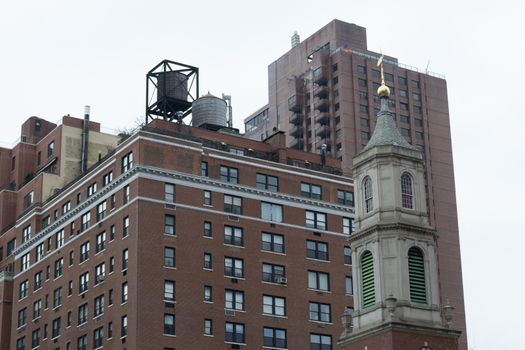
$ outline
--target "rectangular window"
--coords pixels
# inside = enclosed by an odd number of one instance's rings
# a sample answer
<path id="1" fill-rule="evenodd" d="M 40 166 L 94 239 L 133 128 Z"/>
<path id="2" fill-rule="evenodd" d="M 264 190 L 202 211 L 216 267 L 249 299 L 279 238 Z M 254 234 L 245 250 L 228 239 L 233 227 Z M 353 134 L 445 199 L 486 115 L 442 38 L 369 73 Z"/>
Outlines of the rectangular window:
<path id="1" fill-rule="evenodd" d="M 204 267 L 202 268 L 210 270 L 212 269 L 212 254 L 210 253 L 204 253 Z"/>
<path id="2" fill-rule="evenodd" d="M 127 248 L 122 251 L 122 271 L 127 270 L 128 266 L 129 252 Z M 175 256 L 174 251 L 175 253 L 175 249 L 173 247 L 173 261 L 174 263 Z"/>
<path id="3" fill-rule="evenodd" d="M 365 79 L 358 79 L 358 86 L 361 87 L 367 87 L 367 80 Z"/>
<path id="4" fill-rule="evenodd" d="M 405 136 L 410 136 L 410 129 L 405 128 L 401 128 L 401 130 L 400 130 L 402 135 Z"/>
<path id="5" fill-rule="evenodd" d="M 344 264 L 347 265 L 351 266 L 352 265 L 352 261 L 351 248 L 346 246 L 344 248 Z"/>
<path id="6" fill-rule="evenodd" d="M 91 216 L 89 211 L 88 211 L 81 216 L 81 223 L 80 232 L 82 232 L 86 230 L 90 227 L 90 218 Z"/>
<path id="7" fill-rule="evenodd" d="M 243 278 L 244 276 L 244 264 L 243 259 L 229 257 L 225 257 L 224 260 L 224 270 L 225 276 L 236 278 Z"/>
<path id="8" fill-rule="evenodd" d="M 203 233 L 204 237 L 212 237 L 212 226 L 211 222 L 205 221 L 203 225 Z"/>
<path id="9" fill-rule="evenodd" d="M 175 335 L 175 315 L 173 314 L 164 314 L 164 334 L 167 335 Z"/>
<path id="10" fill-rule="evenodd" d="M 109 172 L 103 176 L 103 179 L 102 184 L 104 188 L 106 186 L 113 181 L 113 172 L 111 171 Z"/>
<path id="11" fill-rule="evenodd" d="M 223 181 L 238 184 L 239 182 L 239 170 L 236 168 L 224 166 L 220 166 L 220 180 Z"/>
<path id="12" fill-rule="evenodd" d="M 263 313 L 268 315 L 281 316 L 286 316 L 286 299 L 282 297 L 273 296 L 269 295 L 263 295 Z"/>
<path id="13" fill-rule="evenodd" d="M 422 114 L 422 107 L 420 106 L 413 106 L 413 111 L 418 114 Z"/>
<path id="14" fill-rule="evenodd" d="M 26 325 L 27 319 L 27 308 L 24 308 L 18 311 L 18 315 L 17 328 L 20 328 Z"/>
<path id="15" fill-rule="evenodd" d="M 203 192 L 204 196 L 204 205 L 212 206 L 212 196 L 211 191 L 206 191 L 206 190 Z"/>
<path id="16" fill-rule="evenodd" d="M 60 316 L 52 321 L 52 338 L 56 338 L 60 336 L 61 320 Z"/>
<path id="17" fill-rule="evenodd" d="M 398 77 L 398 83 L 401 85 L 407 85 L 407 79 L 403 77 L 399 76 Z"/>
<path id="18" fill-rule="evenodd" d="M 121 304 L 124 304 L 128 302 L 128 282 L 123 282 L 121 286 Z"/>
<path id="19" fill-rule="evenodd" d="M 342 217 L 344 218 L 342 218 L 343 234 L 344 234 L 348 236 L 354 231 L 354 226 L 353 228 L 354 222 L 355 221 L 351 218 Z"/>
<path id="20" fill-rule="evenodd" d="M 96 236 L 96 253 L 98 253 L 105 249 L 106 236 L 106 232 L 105 231 L 100 233 Z"/>
<path id="21" fill-rule="evenodd" d="M 366 72 L 366 67 L 364 66 L 358 65 L 357 68 L 357 72 L 361 74 L 365 74 Z"/>
<path id="22" fill-rule="evenodd" d="M 58 277 L 62 276 L 63 270 L 63 258 L 61 258 L 55 261 L 54 278 L 58 278 Z"/>
<path id="23" fill-rule="evenodd" d="M 100 263 L 102 264 L 97 265 L 95 269 L 95 285 L 96 285 L 103 282 L 104 281 L 105 273 L 105 263 Z"/>
<path id="24" fill-rule="evenodd" d="M 16 350 L 25 350 L 25 337 L 20 337 L 22 338 L 18 338 L 16 344 Z"/>
<path id="25" fill-rule="evenodd" d="M 421 132 L 417 132 L 416 130 L 415 135 L 417 140 L 423 140 L 424 138 L 424 134 Z"/>
<path id="26" fill-rule="evenodd" d="M 104 295 L 100 295 L 94 299 L 94 317 L 97 317 L 104 313 Z"/>
<path id="27" fill-rule="evenodd" d="M 225 325 L 225 341 L 227 342 L 243 344 L 245 341 L 245 331 L 244 333 L 245 328 L 244 324 L 238 323 L 226 322 Z"/>
<path id="28" fill-rule="evenodd" d="M 104 330 L 103 332 L 104 328 L 102 327 L 98 327 L 100 328 L 95 329 L 93 335 L 93 348 L 95 349 L 100 348 L 103 346 Z"/>
<path id="29" fill-rule="evenodd" d="M 130 198 L 130 189 L 129 185 L 127 185 L 123 188 L 122 192 L 123 198 L 123 203 L 125 204 L 129 202 Z"/>
<path id="30" fill-rule="evenodd" d="M 280 349 L 284 349 L 287 348 L 286 330 L 277 328 L 264 327 L 263 332 L 263 345 L 269 347 Z"/>
<path id="31" fill-rule="evenodd" d="M 273 264 L 263 263 L 262 266 L 262 280 L 266 282 L 275 283 L 286 284 L 287 282 L 285 276 L 285 267 L 281 265 L 277 265 Z"/>
<path id="32" fill-rule="evenodd" d="M 282 222 L 283 220 L 283 207 L 282 205 L 264 202 L 261 202 L 261 218 L 265 220 L 276 222 Z"/>
<path id="33" fill-rule="evenodd" d="M 301 192 L 301 196 L 309 198 L 317 199 L 321 199 L 322 197 L 322 191 L 321 186 L 308 183 L 301 183 L 301 189 L 300 187 Z"/>
<path id="34" fill-rule="evenodd" d="M 79 294 L 81 294 L 87 291 L 89 286 L 89 272 L 85 272 L 79 276 Z"/>
<path id="35" fill-rule="evenodd" d="M 211 303 L 213 301 L 212 292 L 212 287 L 210 286 L 204 286 L 204 301 L 207 302 Z"/>
<path id="36" fill-rule="evenodd" d="M 106 211 L 107 205 L 105 200 L 97 205 L 97 213 L 96 218 L 97 222 L 98 222 L 104 219 L 106 214 Z"/>
<path id="37" fill-rule="evenodd" d="M 364 91 L 359 91 L 359 96 L 361 100 L 368 100 L 368 93 Z"/>
<path id="38" fill-rule="evenodd" d="M 41 288 L 42 286 L 42 271 L 38 271 L 40 272 L 35 273 L 34 278 L 34 289 L 35 291 Z"/>
<path id="39" fill-rule="evenodd" d="M 28 208 L 33 205 L 34 201 L 34 191 L 32 191 L 30 192 L 24 196 L 23 203 L 23 208 L 24 210 Z"/>
<path id="40" fill-rule="evenodd" d="M 259 173 L 257 173 L 256 176 L 256 184 L 257 188 L 274 192 L 278 192 L 279 190 L 279 181 L 278 177 L 268 175 Z"/>
<path id="41" fill-rule="evenodd" d="M 354 206 L 354 193 L 351 191 L 337 190 L 337 198 L 338 204 L 350 206 Z"/>
<path id="42" fill-rule="evenodd" d="M 327 273 L 315 271 L 308 271 L 308 288 L 323 291 L 328 291 L 330 290 L 329 285 L 329 274 Z"/>
<path id="43" fill-rule="evenodd" d="M 21 259 L 21 271 L 26 271 L 28 268 L 29 270 L 30 262 L 30 253 L 26 253 L 28 254 L 23 255 Z"/>
<path id="44" fill-rule="evenodd" d="M 77 338 L 77 350 L 87 350 L 87 335 L 84 335 Z"/>
<path id="45" fill-rule="evenodd" d="M 329 335 L 310 333 L 310 350 L 331 350 L 332 348 L 332 337 Z"/>
<path id="46" fill-rule="evenodd" d="M 328 261 L 329 259 L 328 248 L 328 244 L 324 242 L 315 241 L 309 240 L 306 241 L 307 247 L 307 257 L 309 258 Z"/>
<path id="47" fill-rule="evenodd" d="M 164 287 L 164 299 L 165 301 L 174 302 L 175 300 L 175 281 L 167 280 L 165 280 Z"/>
<path id="48" fill-rule="evenodd" d="M 353 281 L 352 277 L 346 275 L 345 280 L 346 294 L 349 295 L 353 295 Z"/>
<path id="49" fill-rule="evenodd" d="M 423 120 L 418 118 L 415 118 L 415 126 L 419 127 L 423 127 Z"/>
<path id="50" fill-rule="evenodd" d="M 368 106 L 364 105 L 360 105 L 359 107 L 359 111 L 363 113 L 368 113 L 369 109 L 368 110 Z"/>
<path id="51" fill-rule="evenodd" d="M 50 216 L 48 215 L 42 219 L 42 228 L 45 228 L 49 226 L 50 224 Z"/>
<path id="52" fill-rule="evenodd" d="M 224 195 L 224 211 L 227 212 L 234 214 L 242 215 L 242 198 L 236 196 Z"/>
<path id="53" fill-rule="evenodd" d="M 238 227 L 225 226 L 224 229 L 224 244 L 239 246 L 244 246 L 243 233 L 243 229 Z"/>
<path id="54" fill-rule="evenodd" d="M 413 80 L 411 81 L 412 85 L 412 88 L 418 89 L 420 88 L 420 84 L 419 81 L 415 80 Z"/>
<path id="55" fill-rule="evenodd" d="M 97 189 L 97 184 L 96 182 L 88 186 L 87 191 L 87 197 L 89 197 L 96 193 Z"/>
<path id="56" fill-rule="evenodd" d="M 280 253 L 284 253 L 284 236 L 279 234 L 265 233 L 264 231 L 261 236 L 262 242 L 262 250 Z"/>
<path id="57" fill-rule="evenodd" d="M 165 196 L 164 200 L 169 203 L 174 203 L 176 198 L 175 195 L 175 184 L 165 183 Z"/>
<path id="58" fill-rule="evenodd" d="M 89 258 L 90 241 L 87 241 L 80 246 L 80 263 L 81 263 Z"/>
<path id="59" fill-rule="evenodd" d="M 212 320 L 210 319 L 205 319 L 204 322 L 204 335 L 208 335 L 209 336 L 213 334 Z"/>
<path id="60" fill-rule="evenodd" d="M 22 243 L 24 243 L 30 239 L 31 237 L 31 225 L 27 226 L 28 227 L 23 228 L 22 233 Z"/>
<path id="61" fill-rule="evenodd" d="M 176 253 L 175 248 L 171 247 L 165 247 L 164 250 L 164 266 L 166 267 L 170 267 L 175 268 L 176 266 Z"/>
<path id="62" fill-rule="evenodd" d="M 54 141 L 52 141 L 48 144 L 47 149 L 47 155 L 49 158 L 52 154 L 53 156 L 54 150 Z"/>
<path id="63" fill-rule="evenodd" d="M 208 163 L 205 161 L 201 161 L 200 174 L 201 176 L 208 177 Z"/>
<path id="64" fill-rule="evenodd" d="M 399 89 L 399 96 L 405 98 L 409 97 L 408 96 L 408 94 L 406 90 Z"/>
<path id="65" fill-rule="evenodd" d="M 225 309 L 238 310 L 244 310 L 244 293 L 243 291 L 227 289 L 225 291 Z"/>
<path id="66" fill-rule="evenodd" d="M 39 299 L 33 303 L 33 320 L 37 319 L 42 316 L 41 315 L 42 303 L 41 299 Z"/>
<path id="67" fill-rule="evenodd" d="M 7 246 L 7 250 L 6 252 L 9 257 L 16 248 L 16 238 L 14 238 L 9 241 L 8 241 Z"/>
<path id="68" fill-rule="evenodd" d="M 130 152 L 129 153 L 122 157 L 121 160 L 121 171 L 122 173 L 126 172 L 132 168 L 133 166 L 133 154 L 134 153 Z"/>
<path id="69" fill-rule="evenodd" d="M 125 315 L 121 317 L 121 337 L 123 337 L 127 336 L 128 330 L 128 319 L 127 315 Z"/>
<path id="70" fill-rule="evenodd" d="M 169 215 L 165 215 L 164 232 L 164 234 L 169 235 L 175 235 L 176 233 L 176 228 L 175 223 L 176 225 L 176 220 L 175 216 Z"/>
<path id="71" fill-rule="evenodd" d="M 56 249 L 57 249 L 61 248 L 64 244 L 64 231 L 63 229 L 55 233 L 55 245 Z"/>
<path id="72" fill-rule="evenodd" d="M 408 104 L 406 103 L 401 102 L 399 103 L 400 107 L 400 110 L 404 111 L 408 111 L 409 110 L 408 108 Z"/>
<path id="73" fill-rule="evenodd" d="M 327 229 L 326 228 L 326 214 L 324 213 L 307 210 L 305 212 L 305 223 L 306 227 L 323 230 Z"/>
<path id="74" fill-rule="evenodd" d="M 313 321 L 323 322 L 327 322 L 327 323 L 331 322 L 331 308 L 330 304 L 326 304 L 314 302 L 310 302 L 309 305 L 309 319 Z"/>
<path id="75" fill-rule="evenodd" d="M 127 216 L 123 218 L 123 227 L 122 234 L 123 238 L 128 236 L 129 232 L 129 217 Z"/>

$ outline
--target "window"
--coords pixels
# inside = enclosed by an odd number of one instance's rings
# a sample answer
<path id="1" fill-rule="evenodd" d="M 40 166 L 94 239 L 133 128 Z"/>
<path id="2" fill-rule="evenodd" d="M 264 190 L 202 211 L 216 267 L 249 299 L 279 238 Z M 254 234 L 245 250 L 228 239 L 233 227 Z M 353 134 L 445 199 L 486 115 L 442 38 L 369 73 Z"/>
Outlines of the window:
<path id="1" fill-rule="evenodd" d="M 263 263 L 262 266 L 262 280 L 266 282 L 276 283 L 280 283 L 285 284 L 285 267 L 281 265 L 277 265 L 265 263 Z"/>
<path id="2" fill-rule="evenodd" d="M 368 100 L 368 93 L 364 91 L 359 91 L 359 96 L 361 100 Z"/>
<path id="3" fill-rule="evenodd" d="M 358 79 L 358 86 L 361 87 L 367 87 L 367 80 L 365 79 Z"/>
<path id="4" fill-rule="evenodd" d="M 121 171 L 122 173 L 126 172 L 132 168 L 133 166 L 133 154 L 134 153 L 130 152 L 129 153 L 122 157 L 121 160 Z"/>
<path id="5" fill-rule="evenodd" d="M 212 226 L 211 222 L 205 221 L 203 225 L 203 235 L 206 237 L 212 237 Z"/>
<path id="6" fill-rule="evenodd" d="M 84 335 L 77 338 L 77 350 L 87 350 L 87 335 Z"/>
<path id="7" fill-rule="evenodd" d="M 322 197 L 322 191 L 321 186 L 307 183 L 301 183 L 301 196 L 316 199 L 321 199 Z"/>
<path id="8" fill-rule="evenodd" d="M 175 202 L 175 184 L 165 183 L 165 197 L 164 199 L 166 202 L 173 203 Z"/>
<path id="9" fill-rule="evenodd" d="M 226 322 L 225 325 L 225 341 L 227 342 L 238 343 L 245 343 L 244 324 L 238 323 Z"/>
<path id="10" fill-rule="evenodd" d="M 42 219 L 42 228 L 45 228 L 49 226 L 50 224 L 50 216 L 48 215 Z"/>
<path id="11" fill-rule="evenodd" d="M 28 227 L 23 228 L 22 235 L 22 243 L 24 243 L 30 239 L 31 237 L 31 225 L 27 226 Z"/>
<path id="12" fill-rule="evenodd" d="M 128 236 L 129 230 L 129 217 L 127 216 L 123 218 L 123 227 L 122 234 L 123 238 Z"/>
<path id="13" fill-rule="evenodd" d="M 80 232 L 82 232 L 89 228 L 90 226 L 90 212 L 88 211 L 81 216 L 81 225 Z"/>
<path id="14" fill-rule="evenodd" d="M 371 306 L 375 304 L 375 289 L 374 272 L 374 268 L 373 257 L 370 251 L 363 252 L 361 259 L 361 277 L 362 285 L 361 283 L 362 297 L 362 303 L 364 308 Z"/>
<path id="15" fill-rule="evenodd" d="M 225 257 L 224 262 L 224 264 L 225 276 L 237 278 L 242 278 L 244 277 L 243 260 L 237 258 Z"/>
<path id="16" fill-rule="evenodd" d="M 103 282 L 104 281 L 105 271 L 105 263 L 100 263 L 102 264 L 97 265 L 95 269 L 95 285 Z"/>
<path id="17" fill-rule="evenodd" d="M 25 337 L 20 337 L 22 338 L 17 339 L 16 348 L 16 350 L 25 350 Z"/>
<path id="18" fill-rule="evenodd" d="M 329 335 L 310 333 L 310 350 L 331 350 L 332 348 L 332 337 Z"/>
<path id="19" fill-rule="evenodd" d="M 175 216 L 169 215 L 165 215 L 164 232 L 164 234 L 169 235 L 175 235 L 176 233 L 176 228 L 175 226 L 176 220 Z"/>
<path id="20" fill-rule="evenodd" d="M 364 66 L 358 65 L 357 68 L 357 72 L 361 74 L 365 74 L 366 72 L 366 67 Z"/>
<path id="21" fill-rule="evenodd" d="M 305 212 L 305 219 L 306 219 L 305 223 L 306 227 L 324 230 L 326 229 L 326 215 L 327 214 L 318 212 L 307 210 Z"/>
<path id="22" fill-rule="evenodd" d="M 268 175 L 259 173 L 257 173 L 256 176 L 256 184 L 257 188 L 274 192 L 278 192 L 279 190 L 279 181 L 278 177 Z"/>
<path id="23" fill-rule="evenodd" d="M 56 338 L 56 337 L 60 336 L 60 332 L 61 320 L 60 316 L 52 321 L 52 338 Z"/>
<path id="24" fill-rule="evenodd" d="M 204 253 L 204 269 L 212 270 L 212 255 L 209 253 Z"/>
<path id="25" fill-rule="evenodd" d="M 407 85 L 407 79 L 403 77 L 399 76 L 398 77 L 398 83 L 401 85 Z"/>
<path id="26" fill-rule="evenodd" d="M 128 320 L 127 315 L 125 315 L 121 317 L 121 337 L 123 337 L 127 336 L 128 326 Z"/>
<path id="27" fill-rule="evenodd" d="M 87 241 L 80 246 L 80 263 L 81 263 L 89 258 L 89 253 L 90 243 L 91 242 Z"/>
<path id="28" fill-rule="evenodd" d="M 127 302 L 128 300 L 128 282 L 123 282 L 121 286 L 121 304 L 123 304 Z"/>
<path id="29" fill-rule="evenodd" d="M 212 206 L 212 200 L 211 191 L 206 191 L 206 190 L 203 192 L 204 196 L 204 205 Z"/>
<path id="30" fill-rule="evenodd" d="M 169 247 L 165 247 L 164 250 L 164 266 L 166 267 L 170 267 L 175 268 L 176 266 L 176 255 L 175 248 Z"/>
<path id="31" fill-rule="evenodd" d="M 345 279 L 346 294 L 349 295 L 353 295 L 353 278 L 350 276 L 346 276 Z"/>
<path id="32" fill-rule="evenodd" d="M 242 198 L 236 196 L 224 195 L 224 211 L 227 212 L 235 214 L 242 214 Z"/>
<path id="33" fill-rule="evenodd" d="M 359 111 L 363 113 L 368 113 L 369 109 L 368 106 L 364 105 L 360 105 L 359 107 Z"/>
<path id="34" fill-rule="evenodd" d="M 329 260 L 328 249 L 328 244 L 324 242 L 315 241 L 309 240 L 306 241 L 307 249 L 307 257 L 309 258 L 328 261 Z"/>
<path id="35" fill-rule="evenodd" d="M 37 329 L 32 332 L 32 341 L 31 343 L 32 349 L 35 348 L 37 348 L 40 344 L 40 329 Z"/>
<path id="36" fill-rule="evenodd" d="M 408 104 L 406 103 L 400 102 L 399 105 L 400 105 L 400 109 L 404 111 L 408 111 L 409 110 L 408 108 Z"/>
<path id="37" fill-rule="evenodd" d="M 401 179 L 401 183 L 402 203 L 402 207 L 408 209 L 413 209 L 413 198 L 412 177 L 406 172 L 402 174 Z"/>
<path id="38" fill-rule="evenodd" d="M 415 80 L 412 80 L 411 83 L 412 83 L 412 87 L 416 89 L 419 89 L 420 88 L 420 84 L 419 81 Z"/>
<path id="39" fill-rule="evenodd" d="M 309 302 L 309 319 L 313 321 L 324 322 L 331 322 L 331 308 L 330 304 L 319 303 L 315 302 Z"/>
<path id="40" fill-rule="evenodd" d="M 164 334 L 167 335 L 175 335 L 175 315 L 173 314 L 164 314 Z"/>
<path id="41" fill-rule="evenodd" d="M 424 259 L 421 249 L 415 247 L 411 247 L 408 252 L 409 281 L 410 293 L 410 301 L 416 303 L 427 304 L 426 291 L 426 283 Z"/>
<path id="42" fill-rule="evenodd" d="M 80 294 L 86 291 L 87 291 L 89 284 L 89 272 L 85 272 L 79 276 L 79 292 Z"/>
<path id="43" fill-rule="evenodd" d="M 102 184 L 104 187 L 108 185 L 108 184 L 112 182 L 113 178 L 113 172 L 111 171 L 109 172 L 103 176 L 103 179 Z"/>
<path id="44" fill-rule="evenodd" d="M 363 183 L 363 188 L 365 204 L 365 212 L 368 213 L 372 211 L 373 209 L 373 196 L 372 183 L 371 178 L 367 176 L 364 180 Z"/>
<path id="45" fill-rule="evenodd" d="M 263 345 L 268 347 L 284 349 L 287 347 L 286 330 L 277 328 L 264 327 L 263 332 Z"/>
<path id="46" fill-rule="evenodd" d="M 283 209 L 282 205 L 274 204 L 273 203 L 261 202 L 261 218 L 265 220 L 273 221 L 274 222 L 282 222 L 283 220 Z"/>
<path id="47" fill-rule="evenodd" d="M 106 213 L 106 209 L 107 205 L 105 200 L 97 205 L 97 213 L 96 218 L 97 222 L 102 220 L 103 219 L 104 219 Z"/>
<path id="48" fill-rule="evenodd" d="M 58 278 L 58 277 L 62 276 L 63 270 L 63 258 L 61 258 L 55 261 L 54 278 Z"/>
<path id="49" fill-rule="evenodd" d="M 110 228 L 110 241 L 113 241 L 115 237 L 116 230 L 115 225 L 111 225 Z"/>
<path id="50" fill-rule="evenodd" d="M 98 327 L 100 328 L 95 329 L 93 335 L 93 347 L 94 349 L 99 348 L 103 346 L 103 342 L 104 334 L 103 327 Z"/>
<path id="51" fill-rule="evenodd" d="M 40 272 L 35 273 L 34 278 L 34 289 L 35 291 L 41 288 L 42 286 L 42 271 L 38 271 Z"/>
<path id="52" fill-rule="evenodd" d="M 338 204 L 346 205 L 350 206 L 354 206 L 354 193 L 351 191 L 337 190 L 337 198 Z"/>
<path id="53" fill-rule="evenodd" d="M 399 89 L 399 96 L 405 98 L 407 98 L 408 94 L 406 90 Z"/>
<path id="54" fill-rule="evenodd" d="M 308 271 L 308 288 L 323 291 L 328 291 L 330 290 L 329 283 L 329 274 L 327 273 L 315 271 Z"/>
<path id="55" fill-rule="evenodd" d="M 207 302 L 211 303 L 213 299 L 212 298 L 212 287 L 210 286 L 204 286 L 204 301 Z"/>
<path id="56" fill-rule="evenodd" d="M 175 281 L 167 280 L 165 280 L 164 287 L 164 300 L 167 301 L 174 302 L 175 300 Z"/>
<path id="57" fill-rule="evenodd" d="M 108 322 L 108 339 L 111 339 L 113 335 L 113 324 L 110 320 L 110 322 Z"/>
<path id="58" fill-rule="evenodd" d="M 101 233 L 99 233 L 96 237 L 96 253 L 98 253 L 105 249 L 106 234 L 105 231 Z"/>
<path id="59" fill-rule="evenodd" d="M 27 308 L 24 308 L 18 311 L 18 315 L 17 328 L 20 328 L 26 325 L 27 319 Z"/>
<path id="60" fill-rule="evenodd" d="M 413 106 L 413 111 L 418 114 L 422 114 L 422 107 L 420 106 Z"/>
<path id="61" fill-rule="evenodd" d="M 21 259 L 21 271 L 25 271 L 29 268 L 30 264 L 30 253 L 26 253 L 28 254 L 23 255 Z"/>
<path id="62" fill-rule="evenodd" d="M 41 299 L 39 299 L 33 303 L 33 320 L 38 319 L 41 315 L 42 303 Z"/>
<path id="63" fill-rule="evenodd" d="M 204 335 L 212 335 L 213 333 L 212 320 L 210 319 L 205 319 L 204 322 Z"/>
<path id="64" fill-rule="evenodd" d="M 122 193 L 123 197 L 123 203 L 125 204 L 129 202 L 130 196 L 130 189 L 129 185 L 126 185 L 123 189 Z"/>
<path id="65" fill-rule="evenodd" d="M 6 250 L 7 256 L 10 256 L 15 249 L 16 247 L 16 238 L 12 238 L 7 244 L 7 252 Z"/>
<path id="66" fill-rule="evenodd" d="M 201 161 L 200 171 L 200 175 L 206 177 L 208 177 L 208 163 L 205 161 Z"/>
<path id="67" fill-rule="evenodd" d="M 127 248 L 122 251 L 122 271 L 127 270 L 128 266 L 128 264 L 129 252 Z M 175 250 L 173 247 L 173 260 L 174 262 L 175 254 Z"/>
<path id="68" fill-rule="evenodd" d="M 238 310 L 244 310 L 244 293 L 245 292 L 237 290 L 227 289 L 225 291 L 225 309 Z"/>
<path id="69" fill-rule="evenodd" d="M 94 301 L 94 317 L 100 316 L 104 311 L 104 295 L 99 295 L 101 296 L 96 297 Z"/>
<path id="70" fill-rule="evenodd" d="M 286 316 L 286 303 L 285 298 L 281 297 L 267 295 L 263 295 L 263 313 L 268 315 L 281 316 Z"/>
<path id="71" fill-rule="evenodd" d="M 73 293 L 73 281 L 71 280 L 69 281 L 68 282 L 68 296 L 71 296 Z"/>
<path id="72" fill-rule="evenodd" d="M 32 191 L 30 192 L 24 196 L 23 203 L 23 208 L 26 209 L 33 205 L 34 199 L 34 191 Z"/>
<path id="73" fill-rule="evenodd" d="M 261 236 L 262 242 L 262 250 L 280 253 L 284 253 L 284 236 L 279 234 L 265 233 L 264 231 Z"/>
<path id="74" fill-rule="evenodd" d="M 342 218 L 343 234 L 349 236 L 354 230 L 354 226 L 353 228 L 354 222 L 355 221 L 351 218 L 344 217 Z"/>
<path id="75" fill-rule="evenodd" d="M 370 136 L 369 132 L 363 131 L 361 131 L 360 134 L 361 140 L 365 140 L 365 141 L 369 139 L 370 137 Z"/>
<path id="76" fill-rule="evenodd" d="M 88 307 L 87 303 L 84 304 L 79 306 L 78 309 L 78 323 L 79 325 L 83 324 L 87 322 Z"/>
<path id="77" fill-rule="evenodd" d="M 419 127 L 423 127 L 423 120 L 418 118 L 416 118 L 414 120 L 415 122 L 415 126 Z"/>
<path id="78" fill-rule="evenodd" d="M 230 167 L 224 166 L 220 166 L 220 180 L 223 181 L 238 184 L 239 182 L 239 172 L 237 168 Z"/>
<path id="79" fill-rule="evenodd" d="M 55 234 L 55 245 L 57 249 L 58 249 L 64 245 L 64 231 L 63 229 L 59 231 Z"/>
<path id="80" fill-rule="evenodd" d="M 351 249 L 352 248 L 344 246 L 344 264 L 347 265 L 351 266 L 352 264 L 352 260 Z"/>
<path id="81" fill-rule="evenodd" d="M 97 190 L 97 184 L 96 182 L 88 186 L 87 191 L 87 197 L 89 197 L 93 195 Z"/>

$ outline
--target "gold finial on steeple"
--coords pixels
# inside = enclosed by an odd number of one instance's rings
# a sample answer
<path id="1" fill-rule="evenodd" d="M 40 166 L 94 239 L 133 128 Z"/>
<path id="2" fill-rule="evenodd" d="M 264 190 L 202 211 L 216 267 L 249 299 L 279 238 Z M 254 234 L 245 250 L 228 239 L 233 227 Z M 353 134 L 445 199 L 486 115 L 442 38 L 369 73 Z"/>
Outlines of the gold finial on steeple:
<path id="1" fill-rule="evenodd" d="M 384 70 L 383 65 L 384 55 L 380 55 L 382 56 L 378 59 L 377 66 L 381 67 L 380 68 L 381 74 L 381 85 L 377 90 L 377 94 L 381 97 L 388 97 L 390 94 L 390 90 L 387 85 L 386 87 L 384 76 Z"/>

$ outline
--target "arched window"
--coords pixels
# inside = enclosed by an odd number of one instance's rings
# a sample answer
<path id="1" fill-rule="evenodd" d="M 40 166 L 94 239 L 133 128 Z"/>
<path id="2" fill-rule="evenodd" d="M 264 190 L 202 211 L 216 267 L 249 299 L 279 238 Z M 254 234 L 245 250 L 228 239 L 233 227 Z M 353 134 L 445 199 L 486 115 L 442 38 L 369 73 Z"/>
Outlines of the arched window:
<path id="1" fill-rule="evenodd" d="M 401 177 L 401 185 L 402 203 L 402 207 L 405 208 L 409 209 L 413 209 L 413 194 L 412 177 L 407 173 L 403 173 Z"/>
<path id="2" fill-rule="evenodd" d="M 375 303 L 375 289 L 374 270 L 373 257 L 371 251 L 366 251 L 361 258 L 362 298 L 362 302 L 363 308 L 374 305 Z"/>
<path id="3" fill-rule="evenodd" d="M 426 290 L 425 267 L 424 262 L 424 257 L 421 249 L 415 247 L 411 247 L 408 252 L 409 283 L 410 291 L 410 298 L 411 302 L 426 304 L 427 303 Z"/>
<path id="4" fill-rule="evenodd" d="M 365 205 L 365 209 L 366 213 L 371 212 L 373 209 L 373 196 L 372 183 L 371 178 L 367 176 L 364 180 L 363 183 L 363 188 Z"/>

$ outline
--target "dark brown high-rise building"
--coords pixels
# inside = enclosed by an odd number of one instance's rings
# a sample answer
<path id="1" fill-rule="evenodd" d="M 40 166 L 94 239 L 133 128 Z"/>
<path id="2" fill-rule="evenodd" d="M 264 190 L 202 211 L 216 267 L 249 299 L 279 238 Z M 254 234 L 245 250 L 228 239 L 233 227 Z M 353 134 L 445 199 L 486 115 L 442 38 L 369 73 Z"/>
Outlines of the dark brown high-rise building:
<path id="1" fill-rule="evenodd" d="M 153 349 L 308 349 L 334 349 L 342 331 L 340 316 L 353 306 L 351 256 L 347 241 L 353 226 L 353 182 L 341 174 L 340 160 L 286 148 L 284 133 L 277 132 L 263 142 L 246 139 L 226 127 L 226 132 L 218 132 L 155 120 L 132 135 L 115 136 L 101 133 L 99 123 L 65 116 L 59 126 L 33 116 L 22 126 L 22 140 L 12 149 L 0 149 L 0 349 Z M 82 159 L 87 159 L 86 170 L 82 171 Z"/>
<path id="2" fill-rule="evenodd" d="M 367 144 L 375 127 L 376 117 L 380 107 L 380 100 L 376 93 L 380 83 L 380 73 L 377 62 L 381 55 L 367 49 L 366 29 L 357 25 L 334 20 L 302 42 L 294 35 L 292 49 L 268 66 L 269 103 L 245 120 L 246 136 L 253 139 L 264 139 L 277 130 L 286 132 L 286 144 L 290 147 L 315 153 L 327 152 L 327 156 L 339 159 L 342 165 L 343 173 L 350 176 L 352 172 L 352 160 Z M 454 307 L 454 325 L 463 333 L 460 339 L 460 349 L 467 349 L 460 251 L 451 139 L 446 82 L 443 76 L 418 70 L 400 63 L 395 57 L 385 56 L 385 79 L 392 92 L 388 104 L 399 129 L 408 142 L 423 152 L 426 170 L 428 210 L 431 226 L 436 229 L 438 236 L 438 259 L 440 292 L 443 305 L 448 300 Z"/>

